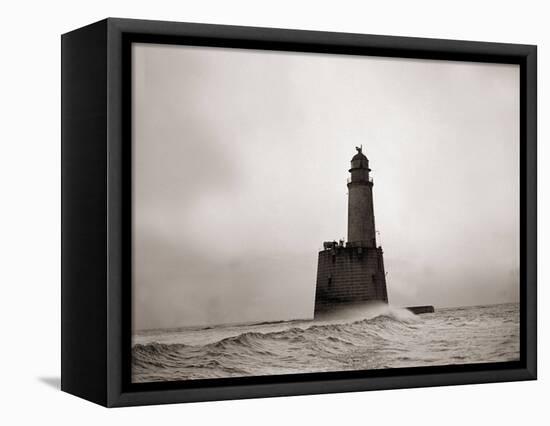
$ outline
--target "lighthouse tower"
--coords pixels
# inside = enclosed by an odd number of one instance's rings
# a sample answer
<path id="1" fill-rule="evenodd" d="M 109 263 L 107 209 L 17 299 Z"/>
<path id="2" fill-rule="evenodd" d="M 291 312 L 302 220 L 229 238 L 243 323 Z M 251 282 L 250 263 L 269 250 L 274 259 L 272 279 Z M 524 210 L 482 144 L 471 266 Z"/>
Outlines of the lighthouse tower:
<path id="1" fill-rule="evenodd" d="M 381 247 L 377 246 L 373 204 L 373 182 L 370 174 L 369 161 L 362 151 L 362 147 L 357 147 L 357 154 L 351 159 L 350 177 L 347 184 L 348 188 L 348 241 L 327 241 L 323 243 L 323 250 L 319 252 L 315 302 L 315 313 L 334 310 L 341 306 L 372 301 L 388 302 L 383 256 L 383 251 Z"/>
<path id="2" fill-rule="evenodd" d="M 376 247 L 376 242 L 372 192 L 373 182 L 369 175 L 370 171 L 367 158 L 362 152 L 362 147 L 356 148 L 357 154 L 352 158 L 350 171 L 351 177 L 348 181 L 348 244 L 353 246 L 373 248 Z"/>

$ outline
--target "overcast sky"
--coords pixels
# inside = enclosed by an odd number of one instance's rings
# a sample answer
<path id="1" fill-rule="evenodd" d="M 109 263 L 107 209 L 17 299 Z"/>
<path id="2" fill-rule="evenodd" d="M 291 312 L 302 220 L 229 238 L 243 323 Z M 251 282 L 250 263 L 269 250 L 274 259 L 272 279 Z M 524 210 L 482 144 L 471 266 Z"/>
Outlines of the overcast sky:
<path id="1" fill-rule="evenodd" d="M 158 45 L 136 44 L 133 48 L 133 316 L 136 329 L 313 317 L 318 252 L 323 242 L 347 236 L 347 197 L 346 178 L 355 147 L 362 144 L 373 171 L 375 216 L 385 260 L 389 301 L 396 306 L 431 304 L 440 307 L 512 302 L 519 298 L 519 66 L 487 64 Z"/>

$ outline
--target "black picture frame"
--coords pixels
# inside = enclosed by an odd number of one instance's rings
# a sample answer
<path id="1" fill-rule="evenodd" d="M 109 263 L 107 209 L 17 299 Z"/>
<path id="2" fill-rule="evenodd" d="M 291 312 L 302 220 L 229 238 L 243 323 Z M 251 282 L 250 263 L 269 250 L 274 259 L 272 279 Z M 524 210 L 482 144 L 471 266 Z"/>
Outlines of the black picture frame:
<path id="1" fill-rule="evenodd" d="M 337 33 L 109 18 L 62 35 L 62 348 L 62 390 L 107 407 L 311 394 L 526 380 L 536 379 L 537 325 L 536 317 L 537 255 L 537 51 L 536 46 L 525 45 Z M 130 47 L 132 42 L 210 46 L 320 53 L 518 64 L 520 73 L 520 361 L 512 362 L 271 376 L 199 380 L 183 382 L 130 383 L 131 330 L 130 300 L 131 284 L 131 204 Z"/>

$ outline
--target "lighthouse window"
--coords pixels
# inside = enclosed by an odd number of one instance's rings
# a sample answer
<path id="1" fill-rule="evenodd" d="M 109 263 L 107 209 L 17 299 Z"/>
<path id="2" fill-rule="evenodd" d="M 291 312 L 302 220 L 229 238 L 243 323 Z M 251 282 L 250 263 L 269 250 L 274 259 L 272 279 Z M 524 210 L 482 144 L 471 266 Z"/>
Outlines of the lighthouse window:
<path id="1" fill-rule="evenodd" d="M 329 277 L 328 280 L 328 289 L 330 290 L 332 287 L 332 277 Z"/>

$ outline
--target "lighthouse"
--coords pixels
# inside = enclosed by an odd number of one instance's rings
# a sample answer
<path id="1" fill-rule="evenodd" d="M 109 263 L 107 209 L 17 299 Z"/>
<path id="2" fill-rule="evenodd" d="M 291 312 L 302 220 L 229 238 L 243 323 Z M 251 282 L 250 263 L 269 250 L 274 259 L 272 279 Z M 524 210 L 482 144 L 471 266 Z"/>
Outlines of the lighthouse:
<path id="1" fill-rule="evenodd" d="M 348 222 L 347 243 L 343 240 L 324 241 L 323 249 L 319 252 L 315 300 L 315 315 L 321 312 L 334 310 L 346 305 L 374 301 L 388 303 L 382 246 L 377 246 L 373 201 L 373 180 L 370 176 L 369 160 L 363 152 L 362 147 L 356 147 L 357 152 L 351 160 L 350 176 L 347 183 L 348 191 Z"/>
<path id="2" fill-rule="evenodd" d="M 373 182 L 369 175 L 370 170 L 368 159 L 362 152 L 362 147 L 358 147 L 356 155 L 352 158 L 350 172 L 351 176 L 348 180 L 348 244 L 353 246 L 369 248 L 376 248 L 375 226 L 374 221 L 373 198 L 372 190 L 373 186 Z"/>

